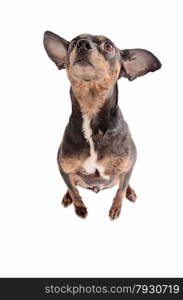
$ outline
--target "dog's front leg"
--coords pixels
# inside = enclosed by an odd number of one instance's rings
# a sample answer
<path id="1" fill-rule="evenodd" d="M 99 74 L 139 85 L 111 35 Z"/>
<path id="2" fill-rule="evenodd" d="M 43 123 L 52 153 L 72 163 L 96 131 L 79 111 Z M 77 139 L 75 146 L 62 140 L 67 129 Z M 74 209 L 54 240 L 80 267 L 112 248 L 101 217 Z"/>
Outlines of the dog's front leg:
<path id="1" fill-rule="evenodd" d="M 126 191 L 128 186 L 128 184 L 132 171 L 132 169 L 126 173 L 121 174 L 119 177 L 119 186 L 115 196 L 113 200 L 113 203 L 110 209 L 109 213 L 109 217 L 113 220 L 119 217 L 121 210 L 122 203 L 123 199 L 126 195 Z"/>
<path id="2" fill-rule="evenodd" d="M 87 209 L 83 202 L 74 182 L 72 174 L 66 174 L 62 168 L 59 168 L 64 181 L 66 184 L 68 188 L 68 190 L 66 194 L 64 196 L 62 202 L 65 208 L 66 207 L 72 203 L 73 203 L 75 210 L 76 213 L 79 217 L 84 218 L 87 216 Z"/>

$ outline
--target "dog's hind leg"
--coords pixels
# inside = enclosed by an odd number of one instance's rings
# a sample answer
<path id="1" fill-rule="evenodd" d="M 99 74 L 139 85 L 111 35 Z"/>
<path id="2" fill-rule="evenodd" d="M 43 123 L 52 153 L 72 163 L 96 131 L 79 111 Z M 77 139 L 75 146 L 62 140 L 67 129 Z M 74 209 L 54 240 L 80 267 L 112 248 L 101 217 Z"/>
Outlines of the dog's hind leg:
<path id="1" fill-rule="evenodd" d="M 126 192 L 126 198 L 132 202 L 135 202 L 137 198 L 137 196 L 135 192 L 129 184 L 128 185 Z"/>

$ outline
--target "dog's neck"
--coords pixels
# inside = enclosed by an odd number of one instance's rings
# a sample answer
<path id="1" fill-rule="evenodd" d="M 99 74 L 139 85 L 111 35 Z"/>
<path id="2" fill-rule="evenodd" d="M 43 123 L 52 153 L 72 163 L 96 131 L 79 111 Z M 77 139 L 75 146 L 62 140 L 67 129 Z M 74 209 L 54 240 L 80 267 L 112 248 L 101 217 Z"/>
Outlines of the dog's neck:
<path id="1" fill-rule="evenodd" d="M 84 81 L 82 80 L 77 82 L 77 84 L 71 85 L 71 90 L 74 96 L 78 102 L 81 110 L 82 114 L 87 115 L 91 118 L 92 117 L 97 115 L 97 114 L 105 104 L 107 100 L 107 99 L 111 98 L 114 92 L 114 85 L 105 84 L 104 80 L 102 81 Z"/>
<path id="2" fill-rule="evenodd" d="M 83 116 L 86 115 L 92 120 L 91 126 L 92 124 L 93 131 L 101 130 L 105 132 L 113 127 L 115 127 L 115 123 L 118 117 L 118 114 L 121 113 L 118 106 L 118 87 L 116 83 L 111 90 L 103 91 L 99 90 L 99 94 L 98 95 L 96 89 L 94 94 L 92 88 L 87 93 L 86 90 L 81 90 L 82 95 L 78 100 L 78 94 L 76 94 L 76 89 L 71 86 L 70 92 L 72 104 L 72 110 L 71 119 L 79 129 L 81 126 L 82 128 Z M 104 92 L 106 96 L 103 100 Z"/>

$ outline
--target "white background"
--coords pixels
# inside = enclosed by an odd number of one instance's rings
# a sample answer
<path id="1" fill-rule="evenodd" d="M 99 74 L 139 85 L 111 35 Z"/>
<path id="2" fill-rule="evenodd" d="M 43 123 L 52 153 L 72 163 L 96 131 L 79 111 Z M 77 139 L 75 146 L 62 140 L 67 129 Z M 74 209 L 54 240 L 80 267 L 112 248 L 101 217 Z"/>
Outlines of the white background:
<path id="1" fill-rule="evenodd" d="M 182 153 L 183 76 L 182 13 L 181 1 L 109 1 L 87 0 L 47 1 L 7 1 L 1 2 L 0 15 L 1 44 L 0 67 L 1 76 L 0 103 L 0 186 L 0 229 L 1 233 L 0 246 L 0 276 L 11 276 L 108 277 L 159 276 L 183 276 L 183 254 L 182 230 L 183 226 Z M 138 195 L 138 199 L 134 205 L 125 199 L 120 218 L 113 222 L 109 220 L 108 213 L 117 187 L 103 191 L 97 195 L 87 190 L 80 190 L 89 213 L 85 221 L 75 215 L 73 206 L 65 209 L 60 204 L 66 188 L 57 168 L 56 155 L 71 109 L 69 94 L 69 83 L 64 70 L 59 71 L 47 56 L 42 44 L 44 30 L 50 30 L 69 40 L 81 33 L 103 34 L 112 39 L 119 48 L 144 48 L 154 53 L 162 63 L 162 69 L 130 82 L 124 78 L 119 81 L 119 103 L 125 118 L 128 123 L 138 150 L 138 159 L 131 180 L 131 184 Z"/>

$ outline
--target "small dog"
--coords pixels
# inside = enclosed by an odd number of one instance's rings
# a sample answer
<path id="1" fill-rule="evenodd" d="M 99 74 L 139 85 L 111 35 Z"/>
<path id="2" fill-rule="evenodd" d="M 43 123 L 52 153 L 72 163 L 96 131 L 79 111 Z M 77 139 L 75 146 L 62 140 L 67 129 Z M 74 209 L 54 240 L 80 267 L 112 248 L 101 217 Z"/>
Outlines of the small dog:
<path id="1" fill-rule="evenodd" d="M 136 199 L 136 194 L 129 184 L 129 180 L 136 160 L 136 148 L 132 138 L 127 124 L 124 119 L 118 104 L 118 91 L 117 80 L 121 77 L 126 77 L 131 81 L 138 77 L 157 70 L 161 67 L 160 61 L 149 51 L 142 49 L 136 49 L 122 50 L 118 49 L 112 41 L 104 36 L 98 35 L 83 34 L 76 37 L 70 42 L 47 30 L 44 35 L 44 47 L 50 59 L 57 65 L 58 69 L 65 68 L 71 84 L 70 94 L 72 105 L 72 113 L 64 133 L 63 139 L 59 149 L 57 158 L 60 172 L 68 188 L 67 192 L 63 198 L 62 202 L 65 207 L 73 203 L 77 216 L 84 218 L 87 216 L 87 209 L 82 200 L 76 187 L 77 185 L 91 190 L 97 193 L 102 189 L 111 188 L 118 183 L 118 189 L 109 212 L 109 216 L 113 220 L 120 216 L 122 201 L 124 197 L 134 202 Z"/>

